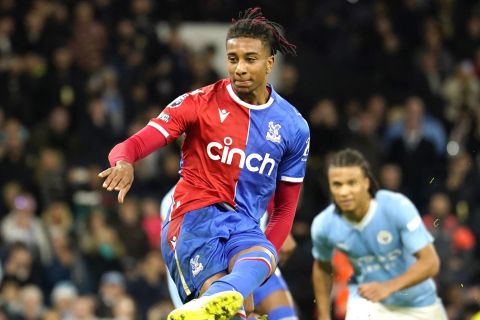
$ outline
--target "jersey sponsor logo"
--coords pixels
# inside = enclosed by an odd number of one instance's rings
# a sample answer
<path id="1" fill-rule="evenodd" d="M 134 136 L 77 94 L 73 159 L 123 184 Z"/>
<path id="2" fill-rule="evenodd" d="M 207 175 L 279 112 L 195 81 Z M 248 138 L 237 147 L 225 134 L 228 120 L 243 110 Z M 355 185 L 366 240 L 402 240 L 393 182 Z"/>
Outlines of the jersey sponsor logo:
<path id="1" fill-rule="evenodd" d="M 222 109 L 218 108 L 220 119 L 221 123 L 223 123 L 230 113 L 226 109 Z"/>
<path id="2" fill-rule="evenodd" d="M 260 174 L 264 174 L 268 169 L 267 175 L 270 176 L 276 164 L 275 160 L 271 158 L 269 153 L 262 155 L 257 153 L 253 153 L 246 155 L 242 149 L 236 148 L 229 148 L 234 141 L 229 137 L 225 137 L 223 144 L 213 141 L 208 144 L 206 150 L 209 158 L 215 161 L 218 161 L 231 166 L 234 159 L 238 160 L 238 167 L 242 169 L 245 167 L 249 172 L 257 172 Z"/>
<path id="3" fill-rule="evenodd" d="M 359 269 L 361 269 L 363 274 L 374 272 L 380 270 L 391 270 L 397 267 L 397 263 L 399 258 L 403 256 L 403 251 L 399 249 L 395 249 L 384 255 L 375 255 L 361 256 L 357 258 L 352 258 L 352 263 Z"/>
<path id="4" fill-rule="evenodd" d="M 167 123 L 170 121 L 170 115 L 167 114 L 163 112 L 161 112 L 159 116 L 157 118 Z"/>
<path id="5" fill-rule="evenodd" d="M 271 120 L 268 125 L 269 125 L 269 130 L 266 135 L 266 139 L 268 140 L 276 143 L 280 143 L 281 137 L 281 136 L 279 133 L 281 126 L 280 124 L 274 124 L 273 120 L 272 122 Z"/>
<path id="6" fill-rule="evenodd" d="M 190 259 L 190 263 L 192 271 L 192 273 L 194 277 L 198 275 L 204 269 L 203 264 L 199 262 L 200 257 L 201 256 L 197 255 L 195 257 Z"/>
<path id="7" fill-rule="evenodd" d="M 385 245 L 386 245 L 392 242 L 393 237 L 391 233 L 390 232 L 385 230 L 382 230 L 378 232 L 377 236 L 377 240 L 380 244 Z"/>

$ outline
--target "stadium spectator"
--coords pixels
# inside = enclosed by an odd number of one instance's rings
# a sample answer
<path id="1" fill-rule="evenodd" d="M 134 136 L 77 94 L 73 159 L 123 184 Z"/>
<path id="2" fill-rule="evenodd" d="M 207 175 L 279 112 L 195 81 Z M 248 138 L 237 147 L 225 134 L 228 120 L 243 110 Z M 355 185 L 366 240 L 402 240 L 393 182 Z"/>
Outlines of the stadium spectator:
<path id="1" fill-rule="evenodd" d="M 78 247 L 73 242 L 71 237 L 66 233 L 56 230 L 49 235 L 53 250 L 53 257 L 50 263 L 45 264 L 45 285 L 48 292 L 60 282 L 69 281 L 82 293 L 90 293 L 94 291 L 92 278 L 90 274 L 91 270 L 87 265 L 84 258 L 80 253 Z"/>
<path id="2" fill-rule="evenodd" d="M 452 208 L 455 208 L 457 215 L 460 219 L 468 219 L 475 218 L 474 210 L 479 207 L 479 192 L 477 186 L 480 180 L 478 168 L 475 166 L 470 155 L 467 152 L 461 151 L 459 153 L 449 158 L 448 161 L 446 177 L 444 182 L 445 191 L 448 195 L 452 204 Z M 473 223 L 472 227 L 476 227 Z"/>
<path id="3" fill-rule="evenodd" d="M 36 215 L 37 206 L 36 201 L 32 194 L 26 193 L 22 193 L 15 198 L 13 210 L 6 215 L 1 221 L 0 230 L 2 240 L 8 244 L 18 242 L 22 242 L 33 251 L 35 255 L 41 259 L 42 263 L 47 263 L 51 261 L 52 257 L 52 250 L 42 222 Z"/>
<path id="4" fill-rule="evenodd" d="M 52 309 L 59 314 L 62 319 L 74 319 L 73 314 L 73 307 L 78 297 L 78 293 L 77 289 L 72 282 L 59 280 L 53 288 L 51 292 L 51 301 Z"/>
<path id="5" fill-rule="evenodd" d="M 138 317 L 134 300 L 127 296 L 125 295 L 121 297 L 115 302 L 113 309 L 113 318 L 116 319 L 134 320 L 138 319 Z"/>
<path id="6" fill-rule="evenodd" d="M 72 311 L 73 319 L 84 320 L 94 320 L 98 319 L 95 315 L 95 298 L 91 296 L 79 296 L 74 302 L 74 304 L 72 308 Z"/>
<path id="7" fill-rule="evenodd" d="M 73 230 L 73 214 L 67 202 L 61 201 L 55 201 L 46 206 L 46 207 L 41 214 L 41 218 L 44 225 L 49 236 L 50 236 L 56 233 L 60 233 L 65 235 L 69 235 Z"/>
<path id="8" fill-rule="evenodd" d="M 36 320 L 40 319 L 44 311 L 44 303 L 43 294 L 41 290 L 37 286 L 33 285 L 27 285 L 22 288 L 19 293 L 20 309 L 21 320 Z"/>
<path id="9" fill-rule="evenodd" d="M 473 110 L 477 107 L 480 96 L 480 83 L 474 72 L 473 64 L 468 60 L 457 64 L 455 72 L 452 74 L 445 80 L 443 88 L 443 94 L 446 101 L 447 102 L 444 114 L 445 119 L 452 125 L 458 121 L 462 113 L 466 111 Z"/>
<path id="10" fill-rule="evenodd" d="M 108 271 L 102 275 L 99 286 L 98 301 L 95 314 L 101 318 L 109 318 L 113 317 L 115 305 L 125 296 L 126 292 L 126 281 L 124 276 L 120 273 L 116 271 Z"/>
<path id="11" fill-rule="evenodd" d="M 85 225 L 85 229 L 81 231 L 79 238 L 79 243 L 80 249 L 90 270 L 94 286 L 96 286 L 102 274 L 110 270 L 116 270 L 120 269 L 120 265 L 121 259 L 124 255 L 125 250 L 114 228 L 108 224 L 104 212 L 99 208 L 95 208 L 91 210 Z"/>
<path id="12" fill-rule="evenodd" d="M 423 221 L 427 228 L 435 239 L 434 245 L 442 262 L 437 281 L 439 282 L 441 288 L 446 287 L 451 283 L 463 283 L 466 287 L 470 285 L 477 270 L 472 268 L 476 241 L 475 236 L 468 226 L 463 225 L 452 211 L 451 203 L 447 194 L 439 192 L 433 194 L 430 198 L 429 209 L 428 214 L 423 216 Z"/>
<path id="13" fill-rule="evenodd" d="M 3 278 L 2 280 L 2 284 L 0 288 L 0 309 L 3 313 L 2 316 L 6 316 L 6 319 L 14 319 L 18 318 L 21 309 L 19 297 L 20 287 L 19 283 L 15 279 Z"/>
<path id="14" fill-rule="evenodd" d="M 160 245 L 161 233 L 162 222 L 160 209 L 160 205 L 159 201 L 152 197 L 144 197 L 141 202 L 142 220 L 142 227 L 149 239 L 151 249 L 159 249 Z"/>
<path id="15" fill-rule="evenodd" d="M 47 148 L 58 150 L 61 152 L 63 156 L 69 159 L 73 156 L 78 143 L 71 129 L 72 122 L 71 115 L 71 111 L 65 107 L 61 106 L 57 106 L 52 109 L 46 120 L 39 123 L 33 129 L 29 145 L 31 153 L 38 154 L 40 150 Z"/>
<path id="16" fill-rule="evenodd" d="M 42 208 L 49 205 L 54 201 L 59 200 L 68 200 L 68 188 L 66 178 L 65 161 L 64 154 L 58 150 L 47 147 L 43 147 L 39 152 L 35 169 L 35 179 L 38 186 L 39 186 L 37 192 L 40 194 L 38 198 Z"/>
<path id="17" fill-rule="evenodd" d="M 424 107 L 422 101 L 418 98 L 411 98 L 406 101 L 405 110 L 405 118 L 399 122 L 394 124 L 387 129 L 386 138 L 390 140 L 388 144 L 388 161 L 396 164 L 402 168 L 403 178 L 403 184 L 410 193 L 405 194 L 421 208 L 425 205 L 429 195 L 429 191 L 428 181 L 442 173 L 442 163 L 445 145 L 445 138 L 443 130 L 436 121 L 428 120 L 424 113 Z"/>
<path id="18" fill-rule="evenodd" d="M 138 314 L 142 319 L 146 318 L 148 310 L 156 304 L 166 301 L 170 301 L 167 284 L 167 280 L 166 269 L 159 251 L 151 251 L 138 263 L 134 278 L 127 280 L 127 290 L 129 295 L 137 302 Z"/>
<path id="19" fill-rule="evenodd" d="M 72 31 L 73 31 L 70 45 L 71 47 L 74 59 L 79 67 L 86 72 L 92 72 L 99 69 L 103 62 L 103 57 L 107 44 L 107 40 L 108 36 L 102 23 L 95 20 L 95 9 L 91 3 L 84 1 L 77 3 L 74 8 L 74 19 Z"/>
<path id="20" fill-rule="evenodd" d="M 126 200 L 122 206 L 118 210 L 118 221 L 113 226 L 120 241 L 125 249 L 125 251 L 123 259 L 130 259 L 135 263 L 144 258 L 149 251 L 149 241 L 147 235 L 142 228 L 140 218 L 141 210 L 139 200 L 133 197 Z"/>

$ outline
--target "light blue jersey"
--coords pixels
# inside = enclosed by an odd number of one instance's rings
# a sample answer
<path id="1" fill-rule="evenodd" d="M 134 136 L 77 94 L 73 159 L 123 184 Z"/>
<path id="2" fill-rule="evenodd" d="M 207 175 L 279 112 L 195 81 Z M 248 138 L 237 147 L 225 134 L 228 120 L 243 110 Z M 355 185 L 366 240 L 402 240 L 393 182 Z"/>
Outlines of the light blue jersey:
<path id="1" fill-rule="evenodd" d="M 337 211 L 336 206 L 332 204 L 319 214 L 314 220 L 311 228 L 313 243 L 313 255 L 316 260 L 325 261 L 331 260 L 335 248 L 347 254 L 354 268 L 354 275 L 351 280 L 351 295 L 358 295 L 356 285 L 374 281 L 383 282 L 404 273 L 416 260 L 414 254 L 429 244 L 433 242 L 433 238 L 426 229 L 417 210 L 410 200 L 401 194 L 382 190 L 377 192 L 375 197 L 371 202 L 369 211 L 359 223 L 349 221 Z M 437 300 L 436 288 L 432 279 L 428 279 L 412 287 L 396 292 L 382 302 L 383 304 L 407 307 L 422 307 L 434 304 Z"/>

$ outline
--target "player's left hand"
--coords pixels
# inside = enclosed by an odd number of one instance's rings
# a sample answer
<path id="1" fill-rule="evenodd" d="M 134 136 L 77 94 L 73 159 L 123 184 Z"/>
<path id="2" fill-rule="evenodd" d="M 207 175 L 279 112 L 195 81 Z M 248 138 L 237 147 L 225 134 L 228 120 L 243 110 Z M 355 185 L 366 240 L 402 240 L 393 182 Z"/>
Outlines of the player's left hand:
<path id="1" fill-rule="evenodd" d="M 383 300 L 390 296 L 392 292 L 391 291 L 388 285 L 387 285 L 383 283 L 375 282 L 371 282 L 369 283 L 365 283 L 360 285 L 358 290 L 360 295 L 364 298 L 373 302 L 378 302 Z"/>

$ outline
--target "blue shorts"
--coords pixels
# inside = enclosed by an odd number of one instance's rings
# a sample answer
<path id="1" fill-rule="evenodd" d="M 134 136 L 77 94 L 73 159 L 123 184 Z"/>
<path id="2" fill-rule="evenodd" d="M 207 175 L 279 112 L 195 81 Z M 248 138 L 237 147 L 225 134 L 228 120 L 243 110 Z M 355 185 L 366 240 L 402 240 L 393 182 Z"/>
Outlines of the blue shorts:
<path id="1" fill-rule="evenodd" d="M 229 261 L 239 252 L 254 246 L 261 246 L 268 249 L 277 261 L 277 253 L 271 242 L 267 240 L 258 223 L 248 216 L 239 212 L 226 209 L 219 205 L 212 205 L 188 212 L 184 216 L 171 221 L 166 221 L 162 229 L 162 240 L 161 247 L 164 260 L 177 287 L 181 298 L 184 303 L 198 296 L 200 290 L 205 281 L 214 275 L 222 272 L 227 273 Z M 178 235 L 169 231 L 169 227 L 177 230 Z M 175 224 L 180 224 L 178 230 Z"/>
<path id="2" fill-rule="evenodd" d="M 276 291 L 288 291 L 288 287 L 280 272 L 278 267 L 275 272 L 263 285 L 256 289 L 253 293 L 254 305 L 256 306 L 262 302 L 265 298 L 271 294 Z"/>

